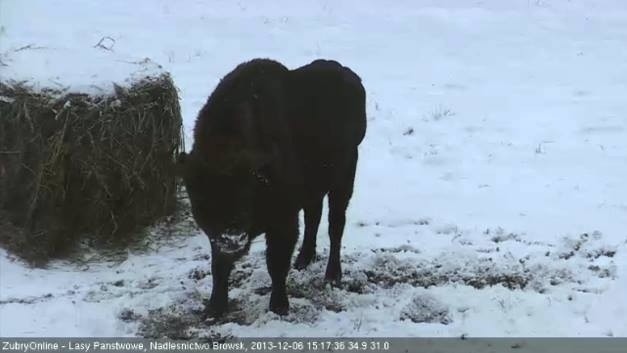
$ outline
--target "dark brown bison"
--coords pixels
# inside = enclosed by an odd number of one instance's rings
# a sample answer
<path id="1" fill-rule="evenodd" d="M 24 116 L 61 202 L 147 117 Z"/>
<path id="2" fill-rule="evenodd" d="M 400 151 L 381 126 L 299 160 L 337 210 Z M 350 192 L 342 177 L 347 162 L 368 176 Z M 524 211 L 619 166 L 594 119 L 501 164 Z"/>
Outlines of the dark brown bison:
<path id="1" fill-rule="evenodd" d="M 267 267 L 273 283 L 269 309 L 278 314 L 287 314 L 289 307 L 286 286 L 286 280 L 298 234 L 298 213 L 304 208 L 305 232 L 303 244 L 295 264 L 296 269 L 304 269 L 315 257 L 316 236 L 321 215 L 323 197 L 328 194 L 330 251 L 325 277 L 328 281 L 339 282 L 341 278 L 340 251 L 347 206 L 352 195 L 359 145 L 365 136 L 366 126 L 365 92 L 360 79 L 354 72 L 334 61 L 318 60 L 295 70 L 289 70 L 278 62 L 267 59 L 256 59 L 239 65 L 222 79 L 198 115 L 194 131 L 194 146 L 189 154 L 181 153 L 177 164 L 191 201 L 193 218 L 210 239 L 213 282 L 210 310 L 216 316 L 226 311 L 228 299 L 228 280 L 235 261 L 246 254 L 254 237 L 265 233 L 267 246 L 266 255 Z"/>

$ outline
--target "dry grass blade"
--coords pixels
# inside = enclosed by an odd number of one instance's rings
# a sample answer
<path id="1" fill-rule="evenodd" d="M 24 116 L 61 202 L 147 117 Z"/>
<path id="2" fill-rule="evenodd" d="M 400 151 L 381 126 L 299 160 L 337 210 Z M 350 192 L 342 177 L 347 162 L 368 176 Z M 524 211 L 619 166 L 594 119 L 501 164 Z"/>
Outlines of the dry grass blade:
<path id="1" fill-rule="evenodd" d="M 23 82 L 0 83 L 0 96 L 11 98 L 0 102 L 0 243 L 32 262 L 45 262 L 48 257 L 62 256 L 72 249 L 78 239 L 88 234 L 98 241 L 105 243 L 123 243 L 132 233 L 172 212 L 175 206 L 177 186 L 173 166 L 176 156 L 183 146 L 182 124 L 177 90 L 168 74 L 157 77 L 147 77 L 127 89 L 108 96 L 91 96 L 84 94 L 66 93 L 51 89 L 35 92 Z"/>

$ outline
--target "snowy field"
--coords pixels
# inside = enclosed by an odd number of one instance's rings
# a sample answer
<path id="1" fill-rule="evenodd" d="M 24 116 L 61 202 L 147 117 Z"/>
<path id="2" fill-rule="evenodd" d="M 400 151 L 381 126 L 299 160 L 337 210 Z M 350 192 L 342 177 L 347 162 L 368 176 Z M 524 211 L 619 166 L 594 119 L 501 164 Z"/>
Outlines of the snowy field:
<path id="1" fill-rule="evenodd" d="M 321 225 L 318 244 L 319 260 L 303 272 L 290 272 L 291 314 L 283 319 L 267 311 L 269 278 L 263 257 L 264 245 L 261 237 L 232 275 L 232 310 L 223 321 L 201 322 L 199 310 L 211 291 L 208 239 L 188 219 L 177 226 L 172 237 L 161 228 L 155 228 L 148 251 L 130 251 L 122 256 L 84 258 L 82 263 L 53 262 L 47 269 L 31 269 L 0 249 L 0 336 L 169 336 L 174 337 L 271 336 L 627 336 L 627 2 L 582 0 L 298 1 L 136 0 L 89 1 L 75 0 L 1 0 L 0 5 L 0 77 L 31 80 L 44 87 L 59 85 L 80 89 L 122 80 L 149 59 L 171 73 L 179 89 L 189 147 L 195 116 L 221 77 L 241 62 L 257 57 L 271 57 L 294 69 L 319 57 L 338 60 L 360 74 L 368 94 L 368 131 L 360 153 L 355 195 L 349 208 L 343 253 L 344 284 L 338 289 L 322 285 L 328 250 L 325 220 Z"/>

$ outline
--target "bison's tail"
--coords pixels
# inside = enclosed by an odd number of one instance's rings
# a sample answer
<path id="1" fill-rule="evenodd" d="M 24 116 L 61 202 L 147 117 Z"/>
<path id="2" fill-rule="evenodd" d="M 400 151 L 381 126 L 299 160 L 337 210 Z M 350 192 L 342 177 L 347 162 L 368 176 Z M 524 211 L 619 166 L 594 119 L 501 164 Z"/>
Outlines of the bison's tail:
<path id="1" fill-rule="evenodd" d="M 360 81 L 359 86 L 360 86 L 359 93 L 359 108 L 356 113 L 358 116 L 356 120 L 359 121 L 359 125 L 358 144 L 362 142 L 365 137 L 367 126 L 367 122 L 366 99 L 366 94 L 365 90 L 363 86 Z"/>

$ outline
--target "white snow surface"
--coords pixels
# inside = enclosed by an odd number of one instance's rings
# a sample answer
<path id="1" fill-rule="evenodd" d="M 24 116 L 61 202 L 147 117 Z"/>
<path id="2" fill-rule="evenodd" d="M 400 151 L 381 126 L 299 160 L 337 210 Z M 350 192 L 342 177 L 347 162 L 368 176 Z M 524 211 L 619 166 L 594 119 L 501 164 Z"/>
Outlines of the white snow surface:
<path id="1" fill-rule="evenodd" d="M 354 196 L 349 209 L 343 249 L 344 286 L 334 289 L 321 284 L 328 252 L 327 223 L 321 222 L 318 244 L 320 259 L 303 272 L 291 271 L 289 282 L 292 311 L 285 319 L 267 312 L 269 277 L 265 268 L 263 238 L 255 242 L 248 257 L 236 269 L 230 295 L 235 307 L 226 319 L 212 325 L 193 319 L 211 289 L 208 240 L 197 228 L 166 240 L 156 235 L 149 251 L 128 253 L 122 260 L 91 261 L 81 266 L 57 260 L 45 269 L 32 269 L 0 249 L 0 336 L 127 336 L 164 334 L 154 323 L 175 319 L 184 335 L 283 336 L 606 336 L 627 336 L 627 45 L 627 2 L 580 0 L 305 1 L 147 0 L 84 1 L 80 0 L 0 0 L 0 79 L 25 79 L 43 86 L 59 85 L 81 90 L 123 80 L 149 62 L 171 73 L 179 90 L 188 142 L 197 113 L 219 80 L 239 63 L 257 57 L 270 57 L 294 68 L 318 58 L 336 59 L 361 75 L 368 97 L 368 132 L 361 148 Z M 109 50 L 95 46 L 103 37 Z"/>

